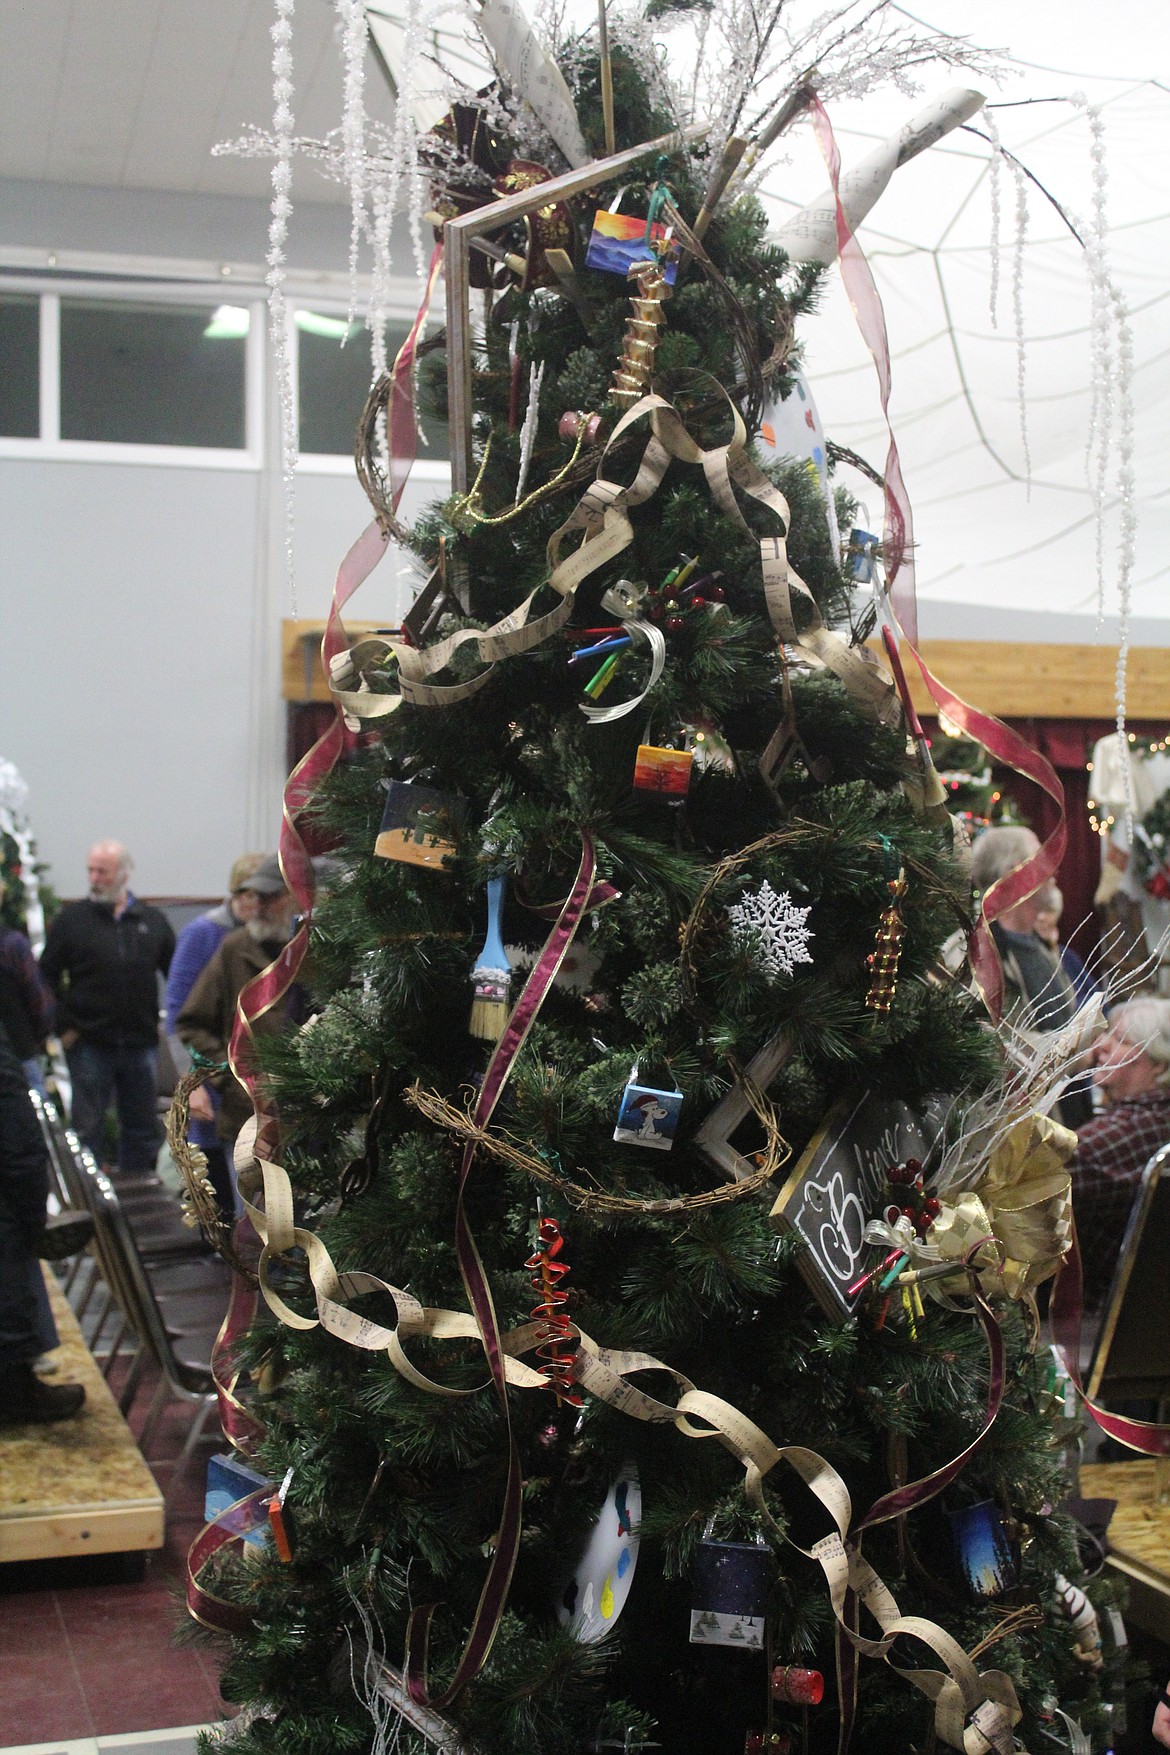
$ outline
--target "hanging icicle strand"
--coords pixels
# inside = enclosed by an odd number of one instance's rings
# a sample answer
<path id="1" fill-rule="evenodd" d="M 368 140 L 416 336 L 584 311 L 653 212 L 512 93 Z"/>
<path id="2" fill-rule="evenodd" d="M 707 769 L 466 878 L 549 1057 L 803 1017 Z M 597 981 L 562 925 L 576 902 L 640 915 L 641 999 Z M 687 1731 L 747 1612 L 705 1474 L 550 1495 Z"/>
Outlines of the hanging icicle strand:
<path id="1" fill-rule="evenodd" d="M 1107 259 L 1107 169 L 1105 159 L 1104 126 L 1099 108 L 1077 93 L 1071 101 L 1084 109 L 1090 132 L 1089 150 L 1092 182 L 1090 222 L 1086 230 L 1086 260 L 1090 290 L 1090 347 L 1091 403 L 1086 449 L 1086 469 L 1094 507 L 1095 553 L 1098 627 L 1103 624 L 1106 605 L 1106 518 L 1108 477 L 1116 410 L 1113 349 L 1113 309 Z"/>
<path id="2" fill-rule="evenodd" d="M 1029 498 L 1032 472 L 1027 419 L 1026 384 L 1026 348 L 1023 301 L 1024 261 L 1028 222 L 1028 181 L 1022 166 L 1012 160 L 1012 166 L 1016 187 L 1016 230 L 1013 260 L 1012 295 L 1016 350 L 1017 393 L 1020 429 L 1025 476 Z"/>
<path id="3" fill-rule="evenodd" d="M 284 491 L 286 569 L 294 617 L 297 613 L 294 555 L 294 512 L 298 438 L 290 344 L 285 251 L 292 208 L 293 92 L 292 21 L 296 0 L 276 0 L 275 19 L 271 28 L 275 155 L 271 173 L 272 192 L 266 271 L 270 330 L 280 415 L 281 468 Z"/>
<path id="4" fill-rule="evenodd" d="M 545 370 L 545 362 L 541 361 L 538 365 L 534 363 L 530 366 L 528 404 L 519 439 L 519 464 L 515 503 L 519 504 L 523 499 L 531 463 L 538 425 L 540 399 Z"/>
<path id="5" fill-rule="evenodd" d="M 366 191 L 367 179 L 364 94 L 367 24 L 364 0 L 334 0 L 341 37 L 344 71 L 342 134 L 346 177 L 350 195 L 351 223 L 349 254 L 349 323 L 354 323 L 358 302 L 358 271 L 360 240 L 366 223 Z"/>
<path id="6" fill-rule="evenodd" d="M 1001 258 L 1002 184 L 1002 151 L 996 119 L 990 107 L 985 105 L 983 117 L 992 145 L 988 171 L 991 227 L 990 236 L 989 295 L 989 314 L 992 329 L 998 329 L 998 304 Z"/>
<path id="7" fill-rule="evenodd" d="M 1136 546 L 1136 520 L 1134 454 L 1134 413 L 1132 389 L 1133 361 L 1133 337 L 1124 294 L 1111 286 L 1112 301 L 1116 320 L 1118 416 L 1118 465 L 1117 484 L 1120 523 L 1119 538 L 1118 591 L 1119 630 L 1115 686 L 1118 746 L 1122 756 L 1126 831 L 1132 847 L 1135 806 L 1132 772 L 1126 739 L 1128 661 L 1130 644 L 1132 579 Z"/>

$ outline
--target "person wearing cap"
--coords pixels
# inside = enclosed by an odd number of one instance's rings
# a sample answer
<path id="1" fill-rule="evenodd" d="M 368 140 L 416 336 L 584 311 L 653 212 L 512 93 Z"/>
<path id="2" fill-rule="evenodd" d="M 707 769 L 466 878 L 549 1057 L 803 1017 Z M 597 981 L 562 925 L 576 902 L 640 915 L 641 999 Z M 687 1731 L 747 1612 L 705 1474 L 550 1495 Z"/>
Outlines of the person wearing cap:
<path id="1" fill-rule="evenodd" d="M 176 1032 L 186 1046 L 213 1066 L 206 1083 L 220 1099 L 215 1117 L 216 1134 L 230 1166 L 230 1149 L 241 1127 L 253 1112 L 247 1091 L 226 1066 L 228 1047 L 235 1021 L 237 998 L 244 987 L 276 958 L 292 936 L 295 902 L 286 885 L 277 856 L 271 856 L 247 880 L 247 890 L 257 897 L 256 915 L 225 936 L 199 976 L 176 1017 Z M 282 1000 L 253 1021 L 255 1036 L 274 1035 L 305 1020 L 304 990 L 294 982 Z M 192 1093 L 192 1108 L 195 1113 L 198 1091 Z M 211 1108 L 210 1101 L 204 1109 L 205 1118 Z"/>
<path id="2" fill-rule="evenodd" d="M 262 853 L 246 853 L 237 858 L 230 869 L 228 894 L 222 903 L 188 923 L 179 934 L 167 982 L 165 1003 L 167 1039 L 176 1071 L 183 1074 L 190 1066 L 190 1054 L 177 1033 L 177 1019 L 199 976 L 226 936 L 257 915 L 261 898 L 248 883 L 269 857 Z M 187 1139 L 203 1151 L 208 1161 L 208 1173 L 223 1212 L 229 1219 L 235 1207 L 231 1179 L 223 1147 L 215 1128 L 216 1095 L 206 1085 L 194 1093 Z"/>

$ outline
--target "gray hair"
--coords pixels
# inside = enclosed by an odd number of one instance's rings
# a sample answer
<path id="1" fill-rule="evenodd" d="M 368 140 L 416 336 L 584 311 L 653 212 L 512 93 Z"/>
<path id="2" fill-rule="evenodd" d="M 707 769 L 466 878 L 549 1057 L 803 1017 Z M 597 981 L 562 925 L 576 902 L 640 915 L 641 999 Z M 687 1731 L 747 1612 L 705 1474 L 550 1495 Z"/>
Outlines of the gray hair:
<path id="1" fill-rule="evenodd" d="M 988 828 L 977 839 L 972 850 L 971 877 L 974 888 L 982 892 L 988 889 L 1001 878 L 1024 862 L 1038 850 L 1039 842 L 1033 831 L 1022 826 L 1000 826 Z"/>
<path id="2" fill-rule="evenodd" d="M 1158 1085 L 1170 1085 L 1170 1001 L 1150 995 L 1140 995 L 1116 1007 L 1109 1015 L 1109 1028 L 1119 1032 L 1127 1042 L 1140 1051 L 1159 1067 Z"/>
<path id="3" fill-rule="evenodd" d="M 103 838 L 95 843 L 90 849 L 91 853 L 99 852 L 113 854 L 117 860 L 119 875 L 127 878 L 134 869 L 134 861 L 123 843 L 113 838 Z"/>

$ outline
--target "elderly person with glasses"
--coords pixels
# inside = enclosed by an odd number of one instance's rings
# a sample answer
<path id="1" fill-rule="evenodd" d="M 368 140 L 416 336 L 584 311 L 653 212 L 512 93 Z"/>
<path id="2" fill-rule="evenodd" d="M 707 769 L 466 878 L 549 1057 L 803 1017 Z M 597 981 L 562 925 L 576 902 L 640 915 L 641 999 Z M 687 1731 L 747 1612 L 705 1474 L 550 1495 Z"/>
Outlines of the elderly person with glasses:
<path id="1" fill-rule="evenodd" d="M 1141 995 L 1115 1008 L 1093 1049 L 1093 1083 L 1107 1107 L 1079 1130 L 1077 1151 L 1069 1166 L 1072 1177 L 1074 1211 L 1084 1268 L 1084 1301 L 1087 1308 L 1097 1308 L 1107 1295 L 1134 1196 L 1145 1164 L 1160 1147 L 1170 1143 L 1170 1001 Z"/>

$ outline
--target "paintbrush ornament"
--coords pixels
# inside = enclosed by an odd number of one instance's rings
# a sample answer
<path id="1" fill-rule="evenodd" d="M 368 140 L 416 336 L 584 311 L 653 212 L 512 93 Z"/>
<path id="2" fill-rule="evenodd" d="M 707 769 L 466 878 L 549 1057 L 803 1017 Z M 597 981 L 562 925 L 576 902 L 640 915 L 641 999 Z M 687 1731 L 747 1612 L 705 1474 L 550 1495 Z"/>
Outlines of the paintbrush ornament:
<path id="1" fill-rule="evenodd" d="M 502 876 L 490 879 L 487 886 L 488 921 L 486 937 L 472 972 L 473 997 L 469 1025 L 469 1033 L 479 1040 L 495 1043 L 502 1036 L 508 1016 L 510 969 L 501 934 L 501 925 L 505 880 Z"/>

